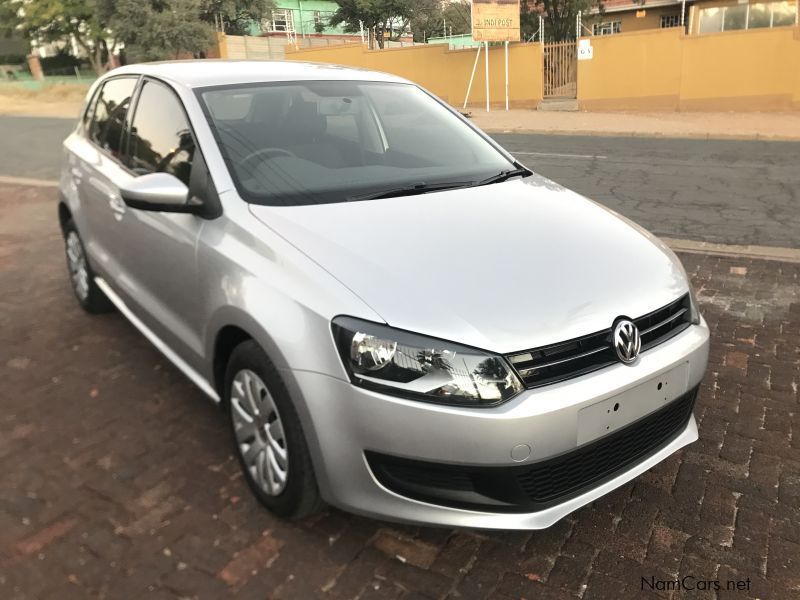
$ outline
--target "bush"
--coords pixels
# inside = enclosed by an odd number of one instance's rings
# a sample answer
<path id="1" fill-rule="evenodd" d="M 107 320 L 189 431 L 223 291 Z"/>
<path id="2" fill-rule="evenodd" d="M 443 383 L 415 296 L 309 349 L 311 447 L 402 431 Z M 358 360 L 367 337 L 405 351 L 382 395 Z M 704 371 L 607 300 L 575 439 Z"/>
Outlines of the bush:
<path id="1" fill-rule="evenodd" d="M 82 61 L 72 55 L 67 51 L 62 48 L 56 55 L 40 59 L 42 68 L 45 72 L 57 70 L 73 70 L 76 66 L 81 67 Z"/>
<path id="2" fill-rule="evenodd" d="M 22 65 L 26 64 L 27 60 L 26 56 L 23 54 L 0 54 L 0 64 L 7 65 Z"/>

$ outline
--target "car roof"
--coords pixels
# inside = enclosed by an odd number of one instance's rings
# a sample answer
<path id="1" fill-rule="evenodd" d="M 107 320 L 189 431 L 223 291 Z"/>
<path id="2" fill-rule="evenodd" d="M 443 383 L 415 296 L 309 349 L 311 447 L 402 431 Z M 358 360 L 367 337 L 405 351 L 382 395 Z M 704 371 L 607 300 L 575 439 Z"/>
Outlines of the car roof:
<path id="1" fill-rule="evenodd" d="M 108 75 L 137 74 L 146 75 L 169 80 L 174 83 L 192 88 L 211 86 L 265 82 L 331 80 L 396 82 L 409 83 L 408 81 L 390 74 L 339 65 L 294 61 L 269 61 L 203 59 L 199 60 L 182 60 L 134 64 L 111 70 Z"/>

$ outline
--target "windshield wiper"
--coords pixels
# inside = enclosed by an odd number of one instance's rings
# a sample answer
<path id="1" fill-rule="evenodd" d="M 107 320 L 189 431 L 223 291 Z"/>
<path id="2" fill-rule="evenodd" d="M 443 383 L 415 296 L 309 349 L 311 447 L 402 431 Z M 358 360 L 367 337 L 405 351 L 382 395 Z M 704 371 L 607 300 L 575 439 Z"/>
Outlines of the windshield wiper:
<path id="1" fill-rule="evenodd" d="M 498 183 L 502 182 L 517 176 L 524 177 L 531 175 L 533 173 L 525 167 L 519 167 L 514 169 L 504 170 L 497 174 L 473 183 L 471 187 L 474 187 Z"/>
<path id="2" fill-rule="evenodd" d="M 348 201 L 355 201 L 370 200 L 424 194 L 430 192 L 463 187 L 470 185 L 470 182 L 445 182 L 428 184 L 423 182 L 411 186 L 407 186 L 383 190 L 366 194 L 351 196 L 345 199 Z"/>

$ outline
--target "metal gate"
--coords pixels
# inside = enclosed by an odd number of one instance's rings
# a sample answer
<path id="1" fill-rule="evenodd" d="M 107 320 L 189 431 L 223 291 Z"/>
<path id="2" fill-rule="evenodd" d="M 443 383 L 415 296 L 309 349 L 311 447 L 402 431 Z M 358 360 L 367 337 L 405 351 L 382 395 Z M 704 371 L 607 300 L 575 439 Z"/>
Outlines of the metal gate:
<path id="1" fill-rule="evenodd" d="M 543 98 L 576 98 L 577 88 L 577 45 L 575 40 L 569 41 L 544 43 L 544 85 Z"/>

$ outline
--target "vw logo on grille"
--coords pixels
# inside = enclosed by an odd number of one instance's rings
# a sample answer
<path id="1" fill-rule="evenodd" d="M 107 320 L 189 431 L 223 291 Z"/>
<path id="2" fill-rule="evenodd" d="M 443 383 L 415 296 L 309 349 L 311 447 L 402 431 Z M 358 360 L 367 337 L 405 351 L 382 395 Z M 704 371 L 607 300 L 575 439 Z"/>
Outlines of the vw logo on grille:
<path id="1" fill-rule="evenodd" d="M 621 319 L 615 325 L 613 331 L 613 345 L 617 355 L 622 362 L 628 364 L 634 362 L 638 356 L 641 349 L 641 340 L 639 330 L 633 322 L 627 319 Z"/>

